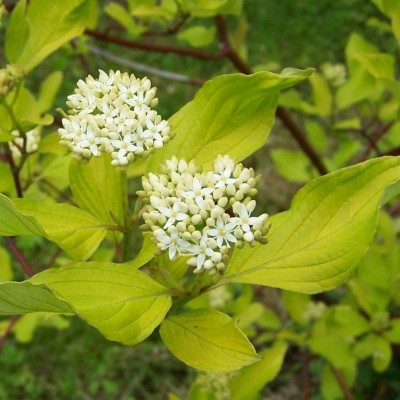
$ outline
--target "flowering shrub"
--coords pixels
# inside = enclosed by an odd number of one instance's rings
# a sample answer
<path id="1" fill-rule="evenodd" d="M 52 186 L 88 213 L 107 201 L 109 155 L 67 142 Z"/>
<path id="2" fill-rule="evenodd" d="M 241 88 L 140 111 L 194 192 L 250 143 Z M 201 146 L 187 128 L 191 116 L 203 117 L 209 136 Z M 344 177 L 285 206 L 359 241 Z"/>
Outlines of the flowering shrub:
<path id="1" fill-rule="evenodd" d="M 167 77 L 202 86 L 193 99 L 165 121 L 155 109 L 159 101 L 149 79 L 114 70 L 79 80 L 55 131 L 50 110 L 64 75 L 56 71 L 42 81 L 35 96 L 25 78 L 49 55 L 84 32 L 103 40 L 113 38 L 109 33 L 90 30 L 96 25 L 96 1 L 20 0 L 7 20 L 5 54 L 8 64 L 0 70 L 0 235 L 4 238 L 0 250 L 0 314 L 11 318 L 0 324 L 0 348 L 13 328 L 18 338 L 23 327 L 44 325 L 51 315 L 54 327 L 65 328 L 67 318 L 74 314 L 95 328 L 106 338 L 131 347 L 147 339 L 157 330 L 165 346 L 183 363 L 203 372 L 194 384 L 190 400 L 203 398 L 203 388 L 210 400 L 259 398 L 260 389 L 278 374 L 289 346 L 297 346 L 305 373 L 316 355 L 322 371 L 321 392 L 327 400 L 338 400 L 354 386 L 360 361 L 370 359 L 375 371 L 382 372 L 391 366 L 392 346 L 399 343 L 400 322 L 395 313 L 399 305 L 398 228 L 381 210 L 386 203 L 395 217 L 399 208 L 393 202 L 400 191 L 399 126 L 398 117 L 399 88 L 392 56 L 380 52 L 358 34 L 350 38 L 346 54 L 348 66 L 324 64 L 321 72 L 286 68 L 279 73 L 253 72 L 236 50 L 227 31 L 223 15 L 240 15 L 242 1 L 162 2 L 129 2 L 129 9 L 112 2 L 105 9 L 133 35 L 167 27 L 166 36 L 177 31 L 192 18 L 215 18 L 217 29 L 190 27 L 179 34 L 179 39 L 201 46 L 218 33 L 220 51 L 208 54 L 196 49 L 154 46 L 149 39 L 144 45 L 159 51 L 186 53 L 199 58 L 227 58 L 242 72 L 218 76 L 205 82 L 169 73 Z M 264 146 L 277 115 L 301 146 L 301 151 L 277 149 L 270 152 L 277 170 L 290 181 L 306 183 L 296 194 L 289 209 L 275 214 L 264 209 L 257 186 L 264 180 L 249 165 L 248 157 Z M 282 316 L 272 310 L 261 297 L 263 287 L 282 288 Z M 14 237 L 34 237 L 50 261 L 45 263 L 24 253 L 25 248 Z M 396 32 L 400 7 L 391 2 L 375 1 Z M 14 281 L 7 252 L 13 252 L 27 279 Z M 306 100 L 292 88 L 304 81 L 311 83 L 311 98 Z M 286 110 L 302 113 L 305 133 Z M 336 288 L 351 279 L 347 289 L 332 296 L 321 293 Z M 263 182 L 269 192 L 276 190 L 273 184 Z M 123 43 L 138 47 L 138 42 L 127 39 Z M 360 116 L 348 118 L 358 107 Z M 374 150 L 381 157 L 367 159 Z M 347 134 L 360 131 L 358 140 Z M 368 132 L 377 123 L 381 131 Z M 6 12 L 0 1 L 0 18 Z M 164 92 L 161 101 L 169 101 Z"/>

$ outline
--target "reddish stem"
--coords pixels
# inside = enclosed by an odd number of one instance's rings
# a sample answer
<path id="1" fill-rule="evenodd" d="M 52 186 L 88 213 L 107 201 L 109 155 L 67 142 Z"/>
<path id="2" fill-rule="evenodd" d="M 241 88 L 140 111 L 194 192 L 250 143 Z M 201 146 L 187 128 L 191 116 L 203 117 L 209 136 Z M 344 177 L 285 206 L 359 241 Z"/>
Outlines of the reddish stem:
<path id="1" fill-rule="evenodd" d="M 19 319 L 21 317 L 16 315 L 17 316 L 12 316 L 6 329 L 4 333 L 0 338 L 0 349 L 2 349 L 5 344 L 8 337 L 11 332 L 13 327 Z"/>
<path id="2" fill-rule="evenodd" d="M 330 366 L 333 373 L 339 385 L 346 400 L 355 400 L 355 398 L 352 393 L 349 387 L 342 374 L 339 370 L 332 366 Z"/>
<path id="3" fill-rule="evenodd" d="M 151 42 L 144 42 L 123 38 L 98 31 L 96 30 L 86 29 L 84 33 L 99 40 L 117 44 L 125 47 L 149 51 L 152 51 L 166 53 L 172 53 L 207 60 L 225 58 L 225 52 L 221 51 L 213 53 L 206 52 L 199 50 L 189 48 L 185 48 L 176 46 L 159 44 Z"/>
<path id="4" fill-rule="evenodd" d="M 368 157 L 369 153 L 374 149 L 378 152 L 377 145 L 378 141 L 388 132 L 393 125 L 394 123 L 392 120 L 391 122 L 384 126 L 373 134 L 369 139 L 369 141 L 368 145 L 365 149 L 364 151 L 359 158 L 360 162 L 365 161 Z"/>
<path id="5" fill-rule="evenodd" d="M 7 245 L 14 255 L 25 272 L 29 277 L 33 276 L 35 273 L 32 269 L 27 261 L 18 247 L 15 243 L 14 239 L 11 237 L 5 236 L 4 239 Z"/>
<path id="6" fill-rule="evenodd" d="M 400 154 L 400 146 L 395 148 L 394 148 L 390 150 L 384 154 L 382 155 L 385 156 L 399 156 Z"/>

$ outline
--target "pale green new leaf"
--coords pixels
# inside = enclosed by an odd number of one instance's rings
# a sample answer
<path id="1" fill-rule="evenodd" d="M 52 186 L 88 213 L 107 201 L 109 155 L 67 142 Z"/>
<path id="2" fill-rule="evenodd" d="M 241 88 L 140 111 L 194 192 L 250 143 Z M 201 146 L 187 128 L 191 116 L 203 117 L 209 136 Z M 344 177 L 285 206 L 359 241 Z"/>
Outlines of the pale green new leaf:
<path id="1" fill-rule="evenodd" d="M 254 348 L 247 338 L 235 325 L 234 321 L 227 315 L 215 310 L 197 309 L 176 315 L 172 315 L 165 319 L 161 325 L 160 334 L 165 344 L 176 357 L 188 365 L 198 369 L 210 371 L 232 371 L 253 363 L 259 360 Z"/>
<path id="2" fill-rule="evenodd" d="M 16 91 L 17 95 L 14 106 L 13 104 L 13 109 L 17 119 L 20 126 L 26 130 L 31 129 L 37 125 L 50 125 L 53 121 L 53 117 L 49 114 L 43 114 L 44 109 L 40 103 L 30 91 L 26 87 L 22 86 Z"/>
<path id="3" fill-rule="evenodd" d="M 62 45 L 82 33 L 85 27 L 90 3 L 88 0 L 69 0 L 68 2 L 48 0 L 32 0 L 25 7 L 22 5 L 17 8 L 16 15 L 12 17 L 12 23 L 7 32 L 7 42 L 6 53 L 9 60 L 22 66 L 28 71 L 32 69 L 50 54 Z M 26 1 L 22 1 L 25 6 Z M 21 27 L 21 32 L 17 29 Z"/>
<path id="4" fill-rule="evenodd" d="M 117 264 L 109 262 L 93 262 L 89 263 L 74 263 L 58 269 L 50 269 L 35 275 L 29 280 L 35 284 L 46 284 L 55 295 L 69 304 L 78 316 L 97 329 L 108 339 L 127 345 L 134 345 L 148 337 L 164 318 L 171 305 L 171 298 L 167 290 L 144 273 L 126 264 Z"/>
<path id="5" fill-rule="evenodd" d="M 7 196 L 0 194 L 0 235 L 5 236 L 30 235 L 45 236 L 45 232 L 39 223 L 33 218 L 29 216 L 23 214 L 18 211 L 12 202 Z"/>
<path id="6" fill-rule="evenodd" d="M 368 248 L 375 233 L 379 209 L 385 200 L 398 194 L 400 190 L 400 157 L 382 157 L 339 170 L 309 182 L 295 197 L 290 210 L 270 218 L 272 225 L 268 245 L 259 245 L 254 248 L 248 247 L 235 251 L 225 276 L 232 282 L 257 284 L 276 287 L 306 293 L 315 293 L 335 288 L 348 280 L 353 274 L 357 264 Z"/>
<path id="7" fill-rule="evenodd" d="M 127 200 L 126 178 L 123 174 L 122 170 L 111 165 L 111 158 L 108 154 L 104 154 L 100 157 L 92 158 L 88 163 L 84 163 L 73 160 L 70 167 L 70 184 L 75 202 L 82 208 L 86 210 L 106 224 L 112 226 L 124 227 L 124 206 Z"/>
<path id="8" fill-rule="evenodd" d="M 320 116 L 326 117 L 330 116 L 333 111 L 333 98 L 331 90 L 326 80 L 318 73 L 311 74 L 310 81 L 313 89 L 312 94 L 315 106 L 317 111 Z"/>
<path id="9" fill-rule="evenodd" d="M 355 362 L 355 357 L 352 353 L 351 349 L 351 345 L 348 339 L 346 338 L 334 336 L 330 336 L 328 335 L 312 337 L 308 341 L 308 345 L 314 354 L 318 354 L 327 360 L 331 363 L 337 368 L 346 368 L 346 366 L 350 365 Z"/>
<path id="10" fill-rule="evenodd" d="M 230 400 L 257 399 L 259 398 L 258 394 L 263 387 L 277 376 L 282 366 L 288 345 L 285 341 L 278 341 L 273 344 L 273 346 L 260 352 L 260 354 L 263 358 L 262 360 L 254 364 L 244 367 L 236 377 L 232 381 L 230 387 L 231 393 Z"/>
<path id="11" fill-rule="evenodd" d="M 368 71 L 372 75 L 377 78 L 389 79 L 394 80 L 395 76 L 394 64 L 395 60 L 393 56 L 389 54 L 381 53 L 357 53 L 352 56 L 363 65 Z"/>
<path id="12" fill-rule="evenodd" d="M 393 33 L 395 36 L 399 46 L 400 46 L 400 5 L 398 1 L 396 0 L 383 0 L 381 4 L 383 4 L 383 10 L 390 19 Z"/>
<path id="13" fill-rule="evenodd" d="M 60 71 L 55 71 L 48 76 L 43 82 L 40 87 L 39 102 L 41 111 L 47 111 L 53 104 L 53 103 L 63 79 L 63 73 Z"/>
<path id="14" fill-rule="evenodd" d="M 388 368 L 390 364 L 392 357 L 392 351 L 391 346 L 389 341 L 386 337 L 372 333 L 370 333 L 362 338 L 354 345 L 353 352 L 358 358 L 363 359 L 368 357 L 372 357 L 372 364 L 374 369 L 378 372 L 382 372 Z"/>
<path id="15" fill-rule="evenodd" d="M 6 35 L 5 40 L 5 53 L 8 60 L 12 62 L 18 59 L 28 39 L 29 31 L 28 23 L 25 17 L 26 9 L 26 0 L 20 0 L 17 4 L 12 13 L 9 21 L 7 25 Z"/>
<path id="16" fill-rule="evenodd" d="M 392 55 L 383 53 L 360 53 L 354 55 L 354 58 L 359 61 L 362 66 L 374 77 L 382 82 L 386 87 L 389 90 L 396 94 L 397 97 L 400 98 L 400 84 L 395 78 L 394 58 Z"/>
<path id="17" fill-rule="evenodd" d="M 235 74 L 219 76 L 207 82 L 198 92 L 193 100 L 187 104 L 169 119 L 173 131 L 176 135 L 168 145 L 152 154 L 147 165 L 147 171 L 156 171 L 163 161 L 174 156 L 189 160 L 194 159 L 198 164 L 206 167 L 211 165 L 218 154 L 227 154 L 236 160 L 242 160 L 263 145 L 268 136 L 273 124 L 280 90 L 294 85 L 305 79 L 311 74 L 312 70 L 301 71 L 292 69 L 287 69 L 281 75 L 268 72 L 261 72 L 251 75 Z"/>
<path id="18" fill-rule="evenodd" d="M 200 25 L 196 26 L 193 26 L 181 31 L 177 34 L 177 38 L 188 43 L 193 47 L 199 47 L 206 46 L 213 42 L 215 35 L 215 27 L 207 27 Z"/>
<path id="19" fill-rule="evenodd" d="M 40 311 L 62 313 L 71 313 L 73 312 L 67 303 L 60 299 L 52 293 L 46 285 L 37 285 L 25 280 L 24 282 L 6 282 L 0 283 L 0 315 L 10 315 L 23 314 Z"/>
<path id="20" fill-rule="evenodd" d="M 45 232 L 44 236 L 56 243 L 67 252 L 70 258 L 75 259 L 84 260 L 88 258 L 95 252 L 107 233 L 107 229 L 101 221 L 87 212 L 71 205 L 67 204 L 61 204 L 45 201 L 35 201 L 27 199 L 14 199 L 13 202 L 16 208 L 22 215 L 32 217 L 38 222 Z"/>
<path id="21" fill-rule="evenodd" d="M 110 2 L 112 3 L 107 4 L 104 8 L 105 13 L 109 15 L 123 26 L 129 33 L 134 35 L 138 35 L 145 30 L 145 28 L 137 24 L 128 10 L 121 5 L 115 2 Z"/>
<path id="22" fill-rule="evenodd" d="M 22 343 L 26 343 L 32 340 L 35 332 L 40 326 L 51 327 L 58 329 L 64 329 L 69 326 L 69 322 L 65 316 L 47 312 L 34 312 L 21 316 L 15 324 L 12 330 L 18 342 Z"/>
<path id="23" fill-rule="evenodd" d="M 376 47 L 371 44 L 358 34 L 352 34 L 346 47 L 346 56 L 350 77 L 339 89 L 337 93 L 337 105 L 342 109 L 349 107 L 351 105 L 366 99 L 379 95 L 382 91 L 383 85 L 374 76 L 370 74 L 366 68 L 361 64 L 357 58 L 359 54 L 370 55 L 379 53 Z"/>
<path id="24" fill-rule="evenodd" d="M 214 16 L 218 14 L 225 14 L 240 15 L 243 5 L 243 0 L 181 0 L 183 9 L 188 12 L 192 15 L 198 17 L 210 17 Z"/>
<path id="25" fill-rule="evenodd" d="M 295 150 L 277 149 L 273 149 L 270 153 L 275 166 L 281 176 L 288 180 L 290 182 L 299 182 L 303 183 L 318 175 L 315 169 L 311 164 L 308 158 L 303 152 Z"/>
<path id="26" fill-rule="evenodd" d="M 393 318 L 390 322 L 390 327 L 384 334 L 385 338 L 389 340 L 391 342 L 396 344 L 400 344 L 400 319 L 398 318 Z"/>

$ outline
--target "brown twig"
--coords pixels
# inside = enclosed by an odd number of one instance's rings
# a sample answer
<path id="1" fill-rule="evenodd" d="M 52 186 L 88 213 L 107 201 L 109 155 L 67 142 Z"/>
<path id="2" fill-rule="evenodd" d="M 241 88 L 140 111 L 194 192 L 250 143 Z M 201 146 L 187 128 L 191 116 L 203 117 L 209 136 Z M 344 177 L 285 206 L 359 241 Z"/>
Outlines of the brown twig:
<path id="1" fill-rule="evenodd" d="M 20 178 L 20 167 L 16 164 L 12 155 L 12 153 L 8 145 L 7 144 L 3 146 L 5 150 L 4 156 L 5 162 L 9 164 L 13 179 L 16 192 L 18 197 L 21 198 L 23 197 L 23 191 Z"/>
<path id="2" fill-rule="evenodd" d="M 181 47 L 170 45 L 166 45 L 149 42 L 143 42 L 120 37 L 101 32 L 96 30 L 86 29 L 84 33 L 99 40 L 120 45 L 128 48 L 165 53 L 170 53 L 197 58 L 205 60 L 211 60 L 220 59 L 225 57 L 225 52 L 221 51 L 212 53 L 194 49 Z"/>
<path id="3" fill-rule="evenodd" d="M 328 171 L 320 157 L 310 144 L 305 134 L 293 120 L 283 107 L 277 107 L 276 116 L 281 120 L 307 156 L 321 175 L 326 175 Z M 239 71 L 245 74 L 251 74 L 252 72 L 251 68 L 242 60 L 230 44 L 226 27 L 225 21 L 222 15 L 218 15 L 216 18 L 217 29 L 221 47 L 226 56 Z"/>
<path id="4" fill-rule="evenodd" d="M 328 173 L 327 169 L 319 156 L 313 148 L 307 139 L 305 134 L 295 123 L 291 117 L 286 111 L 283 107 L 278 106 L 276 114 L 288 129 L 301 148 L 321 175 L 324 175 Z"/>
<path id="5" fill-rule="evenodd" d="M 395 148 L 394 148 L 388 151 L 381 156 L 399 156 L 400 154 L 400 146 Z"/>
<path id="6" fill-rule="evenodd" d="M 185 23 L 191 15 L 188 13 L 184 13 L 180 16 L 182 17 L 176 21 L 175 24 L 164 31 L 147 31 L 142 34 L 145 36 L 168 36 L 176 34 Z"/>
<path id="7" fill-rule="evenodd" d="M 395 122 L 391 121 L 391 122 L 387 124 L 380 129 L 375 132 L 369 137 L 368 138 L 368 142 L 369 142 L 367 146 L 359 158 L 359 162 L 365 161 L 368 157 L 369 153 L 374 149 L 379 157 L 380 153 L 379 155 L 379 149 L 377 148 L 377 144 L 382 137 L 388 132 Z"/>
<path id="8" fill-rule="evenodd" d="M 17 316 L 12 316 L 6 329 L 4 333 L 0 338 L 0 349 L 2 349 L 6 342 L 8 337 L 17 321 L 19 320 L 20 316 L 16 315 Z"/>
<path id="9" fill-rule="evenodd" d="M 310 358 L 308 354 L 303 355 L 305 356 L 305 361 L 304 359 L 302 368 L 303 384 L 303 389 L 302 393 L 301 398 L 300 400 L 309 400 L 312 394 L 312 383 L 310 374 L 309 369 Z"/>
<path id="10" fill-rule="evenodd" d="M 42 267 L 42 271 L 43 270 L 50 268 L 58 257 L 61 254 L 62 250 L 61 248 L 57 248 L 46 264 Z"/>
<path id="11" fill-rule="evenodd" d="M 14 238 L 8 236 L 4 236 L 4 240 L 8 247 L 14 255 L 25 272 L 29 277 L 33 276 L 35 273 L 32 269 L 27 261 L 18 247 L 15 243 Z"/>
<path id="12" fill-rule="evenodd" d="M 252 70 L 249 65 L 242 60 L 237 53 L 230 43 L 226 25 L 224 17 L 221 15 L 217 15 L 215 18 L 216 26 L 221 50 L 225 55 L 232 63 L 236 68 L 239 71 L 247 75 L 252 74 Z"/>
<path id="13" fill-rule="evenodd" d="M 355 398 L 352 393 L 350 389 L 341 372 L 337 369 L 331 365 L 330 367 L 339 385 L 346 400 L 355 400 Z"/>

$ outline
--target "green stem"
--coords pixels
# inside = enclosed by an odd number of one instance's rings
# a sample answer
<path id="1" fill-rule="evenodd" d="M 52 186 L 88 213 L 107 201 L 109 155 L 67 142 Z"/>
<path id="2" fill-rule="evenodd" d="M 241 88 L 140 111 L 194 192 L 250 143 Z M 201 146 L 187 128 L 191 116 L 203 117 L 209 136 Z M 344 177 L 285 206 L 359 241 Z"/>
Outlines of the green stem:
<path id="1" fill-rule="evenodd" d="M 120 169 L 121 177 L 121 184 L 122 202 L 122 206 L 124 219 L 123 223 L 124 229 L 124 236 L 122 246 L 122 262 L 127 261 L 129 258 L 131 248 L 132 234 L 132 226 L 133 226 L 130 214 L 128 198 L 128 180 L 126 170 L 123 168 Z"/>

